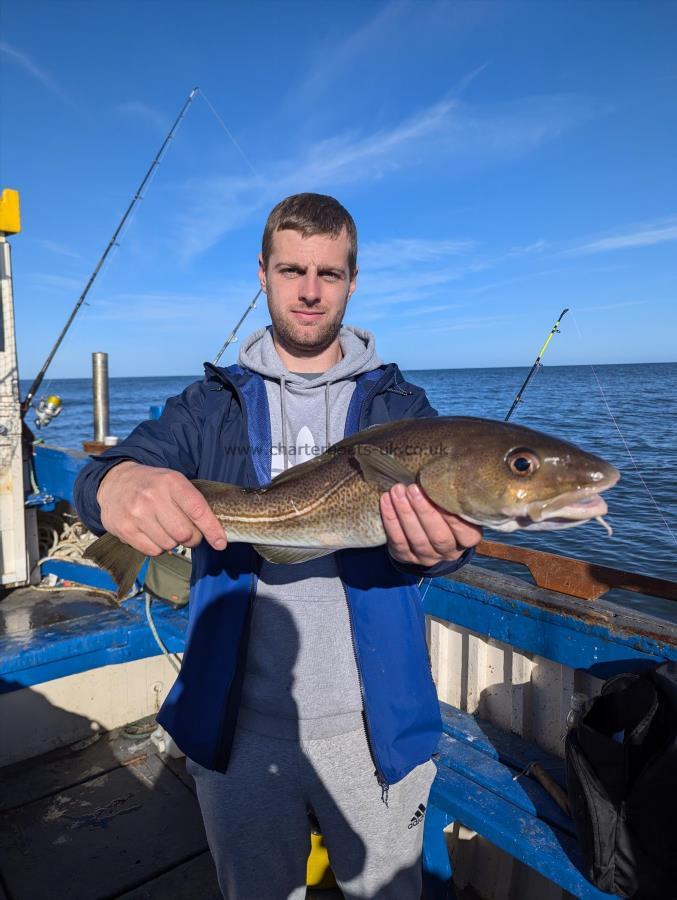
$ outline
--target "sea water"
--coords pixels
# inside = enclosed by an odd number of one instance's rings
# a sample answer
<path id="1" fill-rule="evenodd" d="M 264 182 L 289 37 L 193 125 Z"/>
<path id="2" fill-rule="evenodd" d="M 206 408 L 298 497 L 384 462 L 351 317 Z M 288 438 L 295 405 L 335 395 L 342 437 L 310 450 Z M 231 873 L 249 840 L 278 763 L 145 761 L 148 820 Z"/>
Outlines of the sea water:
<path id="1" fill-rule="evenodd" d="M 621 481 L 606 496 L 610 508 L 607 520 L 615 531 L 611 538 L 597 522 L 560 532 L 520 532 L 510 535 L 487 531 L 487 537 L 558 553 L 653 576 L 677 580 L 677 363 L 541 367 L 512 417 L 512 421 L 559 436 L 605 458 L 621 471 Z M 432 404 L 441 414 L 478 416 L 503 420 L 529 369 L 520 368 L 411 370 L 404 375 L 411 381 L 425 388 Z M 122 438 L 149 414 L 150 406 L 160 404 L 183 389 L 198 376 L 115 378 L 110 379 L 110 433 Z M 92 437 L 91 383 L 89 379 L 51 380 L 43 392 L 60 394 L 64 412 L 37 436 L 53 445 L 78 448 Z M 650 604 L 656 610 L 677 619 L 677 604 Z M 635 602 L 628 592 L 614 593 L 616 599 Z M 29 385 L 22 382 L 22 397 Z"/>

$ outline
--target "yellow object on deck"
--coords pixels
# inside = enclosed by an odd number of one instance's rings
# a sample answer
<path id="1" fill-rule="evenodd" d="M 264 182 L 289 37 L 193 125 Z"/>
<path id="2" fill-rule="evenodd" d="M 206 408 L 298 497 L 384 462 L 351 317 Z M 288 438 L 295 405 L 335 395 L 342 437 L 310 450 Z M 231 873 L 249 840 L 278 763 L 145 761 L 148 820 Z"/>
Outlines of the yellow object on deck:
<path id="1" fill-rule="evenodd" d="M 19 195 L 18 191 L 11 189 L 4 189 L 0 198 L 0 231 L 9 234 L 19 233 L 21 231 L 20 214 Z"/>
<path id="2" fill-rule="evenodd" d="M 307 886 L 322 889 L 327 889 L 336 887 L 336 881 L 330 866 L 327 849 L 324 843 L 323 836 L 315 832 L 311 832 L 311 849 L 307 864 L 307 875 L 306 880 Z"/>

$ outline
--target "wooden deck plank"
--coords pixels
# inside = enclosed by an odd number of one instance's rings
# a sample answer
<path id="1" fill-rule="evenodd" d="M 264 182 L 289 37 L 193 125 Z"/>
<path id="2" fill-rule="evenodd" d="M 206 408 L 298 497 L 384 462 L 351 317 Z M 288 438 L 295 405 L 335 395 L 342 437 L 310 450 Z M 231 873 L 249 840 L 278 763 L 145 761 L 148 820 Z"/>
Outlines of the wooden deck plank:
<path id="1" fill-rule="evenodd" d="M 207 844 L 197 802 L 185 785 L 155 756 L 149 757 L 4 814 L 0 818 L 0 872 L 12 900 L 51 900 L 55 897 L 67 897 L 71 900 L 101 900 L 119 895 L 162 874 L 205 851 Z"/>
<path id="2" fill-rule="evenodd" d="M 118 896 L 115 900 L 198 900 L 222 900 L 222 895 L 218 886 L 215 867 L 209 850 L 140 886 Z"/>
<path id="3" fill-rule="evenodd" d="M 62 791 L 113 770 L 154 749 L 148 740 L 133 740 L 126 737 L 121 728 L 99 736 L 93 735 L 92 743 L 88 745 L 82 741 L 67 747 L 59 748 L 41 756 L 0 768 L 0 812 L 8 811 Z M 150 717 L 141 722 L 149 722 L 154 720 Z"/>

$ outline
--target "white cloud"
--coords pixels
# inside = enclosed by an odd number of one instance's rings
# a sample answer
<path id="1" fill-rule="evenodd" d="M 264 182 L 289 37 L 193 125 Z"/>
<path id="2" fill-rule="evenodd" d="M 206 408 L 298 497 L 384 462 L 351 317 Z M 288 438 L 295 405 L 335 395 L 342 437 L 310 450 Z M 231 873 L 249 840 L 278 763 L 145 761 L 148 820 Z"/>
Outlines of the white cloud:
<path id="1" fill-rule="evenodd" d="M 129 115 L 144 121 L 158 131 L 163 132 L 169 128 L 169 121 L 165 115 L 157 110 L 139 101 L 132 101 L 119 104 L 115 107 L 115 112 L 125 115 Z"/>
<path id="2" fill-rule="evenodd" d="M 204 330 L 206 322 L 227 322 L 238 318 L 255 292 L 255 288 L 250 281 L 228 283 L 224 287 L 181 292 L 154 291 L 136 292 L 119 292 L 93 301 L 90 310 L 90 319 L 100 321 L 131 322 L 149 322 L 164 324 L 170 321 L 181 321 L 186 328 L 197 327 Z"/>
<path id="3" fill-rule="evenodd" d="M 442 165 L 447 172 L 453 164 L 459 171 L 462 163 L 472 166 L 500 162 L 532 151 L 542 143 L 555 138 L 593 114 L 593 104 L 572 96 L 561 96 L 533 98 L 487 110 L 476 109 L 457 100 L 443 100 L 417 112 L 388 128 L 382 128 L 370 133 L 347 132 L 316 141 L 296 156 L 263 168 L 268 172 L 268 178 L 208 176 L 192 179 L 183 186 L 187 199 L 178 227 L 184 260 L 188 260 L 212 247 L 222 236 L 247 222 L 250 217 L 288 194 L 304 190 L 333 190 L 339 185 L 355 184 L 381 179 L 399 170 Z"/>
<path id="4" fill-rule="evenodd" d="M 677 221 L 670 219 L 637 227 L 633 231 L 622 234 L 604 237 L 579 245 L 565 252 L 569 255 L 581 255 L 646 246 L 677 240 Z"/>
<path id="5" fill-rule="evenodd" d="M 471 240 L 429 240 L 417 238 L 397 238 L 376 242 L 367 243 L 360 247 L 359 254 L 360 267 L 364 270 L 382 269 L 419 263 L 428 263 L 435 262 L 450 256 L 458 256 L 472 251 L 476 246 L 476 242 Z"/>
<path id="6" fill-rule="evenodd" d="M 41 286 L 46 287 L 70 290 L 70 291 L 83 289 L 86 283 L 87 276 L 70 276 L 48 273 L 35 273 L 29 276 L 33 282 Z"/>
<path id="7" fill-rule="evenodd" d="M 80 259 L 81 255 L 73 250 L 68 246 L 59 242 L 47 239 L 38 239 L 37 243 L 48 251 L 57 255 L 73 259 Z"/>
<path id="8" fill-rule="evenodd" d="M 0 54 L 20 68 L 53 94 L 69 105 L 74 106 L 73 102 L 68 96 L 54 77 L 46 70 L 39 66 L 28 56 L 10 45 L 6 42 L 0 42 Z"/>
<path id="9" fill-rule="evenodd" d="M 507 323 L 512 321 L 509 316 L 486 315 L 467 319 L 459 319 L 456 321 L 444 324 L 436 323 L 434 327 L 434 331 L 463 331 L 490 328 Z"/>

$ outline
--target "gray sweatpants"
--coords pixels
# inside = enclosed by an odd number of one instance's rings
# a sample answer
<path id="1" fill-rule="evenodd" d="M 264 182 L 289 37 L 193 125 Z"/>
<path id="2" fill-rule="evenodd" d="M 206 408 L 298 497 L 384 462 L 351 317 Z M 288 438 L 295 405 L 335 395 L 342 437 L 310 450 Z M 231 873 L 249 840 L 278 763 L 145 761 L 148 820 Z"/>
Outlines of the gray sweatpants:
<path id="1" fill-rule="evenodd" d="M 225 774 L 210 771 L 189 760 L 187 768 L 194 778 L 211 851 L 215 861 L 221 890 L 227 900 L 301 900 L 305 897 L 306 867 L 310 847 L 308 809 L 317 817 L 329 854 L 332 868 L 344 896 L 350 900 L 420 900 L 423 817 L 436 767 L 430 760 L 389 788 L 387 806 L 383 801 L 363 729 L 325 739 L 300 742 L 266 737 L 239 729 L 236 734 L 228 770 Z"/>

